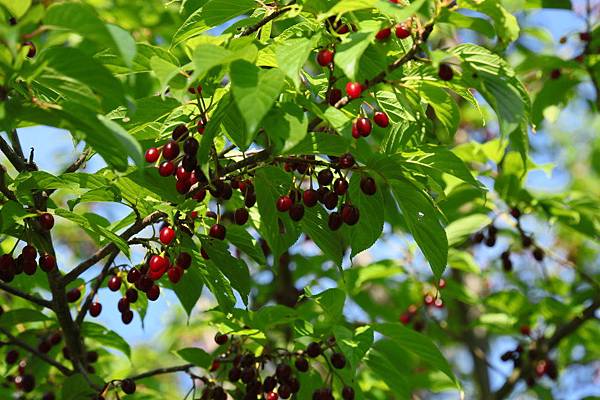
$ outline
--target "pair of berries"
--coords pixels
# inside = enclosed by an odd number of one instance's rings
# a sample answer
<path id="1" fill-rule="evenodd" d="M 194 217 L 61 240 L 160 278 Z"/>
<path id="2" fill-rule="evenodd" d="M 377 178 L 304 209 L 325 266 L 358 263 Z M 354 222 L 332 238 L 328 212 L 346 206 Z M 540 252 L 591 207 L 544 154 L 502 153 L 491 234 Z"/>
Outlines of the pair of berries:
<path id="1" fill-rule="evenodd" d="M 372 126 L 371 122 L 368 118 L 364 117 L 358 117 L 352 125 L 352 136 L 356 139 L 369 136 L 372 131 Z M 389 126 L 389 117 L 384 113 L 380 111 L 374 112 L 373 120 L 379 127 L 385 128 Z"/>
<path id="2" fill-rule="evenodd" d="M 410 29 L 404 24 L 399 24 L 394 27 L 396 36 L 400 39 L 404 39 L 408 38 L 411 34 Z M 391 35 L 392 27 L 387 27 L 379 31 L 378 31 L 375 37 L 377 41 L 384 41 L 388 39 Z"/>

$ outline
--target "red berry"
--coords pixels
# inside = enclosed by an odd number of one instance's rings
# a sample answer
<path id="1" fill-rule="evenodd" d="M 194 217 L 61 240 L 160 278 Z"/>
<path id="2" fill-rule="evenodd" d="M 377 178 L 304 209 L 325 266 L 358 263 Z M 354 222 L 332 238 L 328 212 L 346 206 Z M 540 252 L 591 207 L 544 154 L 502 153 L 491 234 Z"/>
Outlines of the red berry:
<path id="1" fill-rule="evenodd" d="M 123 323 L 127 325 L 127 324 L 131 323 L 132 320 L 134 315 L 133 316 L 133 312 L 131 310 L 127 310 L 127 311 L 121 314 L 121 318 Z"/>
<path id="2" fill-rule="evenodd" d="M 218 345 L 222 345 L 224 344 L 228 341 L 228 337 L 226 334 L 222 334 L 218 332 L 215 335 L 214 339 L 215 341 Z"/>
<path id="3" fill-rule="evenodd" d="M 204 248 L 201 248 L 200 251 L 201 256 L 206 260 L 209 260 L 210 258 Z"/>
<path id="4" fill-rule="evenodd" d="M 361 136 L 366 137 L 370 134 L 372 130 L 372 126 L 370 121 L 369 119 L 364 117 L 357 118 L 356 125 L 358 131 Z"/>
<path id="5" fill-rule="evenodd" d="M 373 178 L 372 178 L 368 176 L 365 176 L 361 178 L 360 185 L 362 191 L 367 195 L 372 195 L 376 193 L 376 184 Z"/>
<path id="6" fill-rule="evenodd" d="M 453 71 L 451 67 L 447 64 L 443 63 L 439 65 L 438 74 L 440 79 L 444 81 L 449 81 L 453 79 L 454 72 Z"/>
<path id="7" fill-rule="evenodd" d="M 54 219 L 51 213 L 42 213 L 39 217 L 39 222 L 42 228 L 46 230 L 50 230 L 53 228 L 54 224 Z"/>
<path id="8" fill-rule="evenodd" d="M 128 303 L 135 303 L 138 299 L 138 295 L 139 297 L 137 290 L 133 288 L 130 288 L 126 290 L 125 295 L 126 299 L 130 302 Z"/>
<path id="9" fill-rule="evenodd" d="M 353 388 L 348 386 L 345 386 L 342 391 L 342 399 L 345 400 L 354 400 L 355 398 L 355 393 Z"/>
<path id="10" fill-rule="evenodd" d="M 339 179 L 336 179 L 333 185 L 333 186 L 335 193 L 341 196 L 345 194 L 348 190 L 349 185 L 346 179 L 342 178 L 337 178 Z"/>
<path id="11" fill-rule="evenodd" d="M 178 283 L 183 275 L 184 271 L 181 267 L 177 266 L 170 267 L 167 273 L 170 281 L 174 284 Z"/>
<path id="12" fill-rule="evenodd" d="M 331 362 L 334 367 L 338 369 L 342 369 L 344 368 L 346 364 L 346 360 L 345 356 L 341 353 L 332 353 L 331 360 Z"/>
<path id="13" fill-rule="evenodd" d="M 345 34 L 349 32 L 350 30 L 349 26 L 346 24 L 342 24 L 344 25 L 339 26 L 336 31 L 339 34 Z"/>
<path id="14" fill-rule="evenodd" d="M 188 133 L 188 129 L 186 125 L 184 124 L 178 124 L 174 129 L 172 133 L 172 139 L 176 141 L 178 140 Z"/>
<path id="15" fill-rule="evenodd" d="M 175 175 L 178 181 L 189 181 L 190 177 L 191 177 L 191 173 L 184 168 L 183 166 L 179 166 L 176 170 L 176 174 Z"/>
<path id="16" fill-rule="evenodd" d="M 390 27 L 386 27 L 378 32 L 377 33 L 375 37 L 377 40 L 382 41 L 386 40 L 390 37 L 391 33 L 391 29 Z"/>
<path id="17" fill-rule="evenodd" d="M 374 122 L 379 126 L 383 128 L 388 127 L 389 123 L 389 117 L 385 113 L 378 111 L 374 113 Z"/>
<path id="18" fill-rule="evenodd" d="M 42 270 L 46 272 L 48 272 L 56 268 L 56 260 L 54 256 L 50 254 L 46 253 L 42 255 L 41 255 L 39 260 L 39 264 Z"/>
<path id="19" fill-rule="evenodd" d="M 205 121 L 201 118 L 198 122 L 197 125 L 197 129 L 199 134 L 202 135 L 205 131 L 206 125 Z"/>
<path id="20" fill-rule="evenodd" d="M 130 308 L 130 304 L 129 300 L 125 297 L 121 298 L 120 298 L 118 302 L 118 308 L 119 312 L 123 313 L 127 312 Z"/>
<path id="21" fill-rule="evenodd" d="M 224 240 L 226 235 L 226 229 L 223 225 L 219 224 L 215 224 L 210 227 L 209 234 L 209 236 L 220 240 Z"/>
<path id="22" fill-rule="evenodd" d="M 155 162 L 159 159 L 160 155 L 160 151 L 156 148 L 153 147 L 146 150 L 145 157 L 146 162 L 150 163 L 154 163 Z"/>
<path id="23" fill-rule="evenodd" d="M 180 150 L 179 148 L 179 144 L 175 141 L 169 141 L 168 143 L 164 145 L 162 152 L 163 156 L 165 159 L 170 161 L 176 158 L 179 154 Z"/>
<path id="24" fill-rule="evenodd" d="M 520 330 L 521 334 L 525 336 L 529 336 L 531 333 L 531 328 L 527 325 L 522 325 L 520 328 Z"/>
<path id="25" fill-rule="evenodd" d="M 405 325 L 409 324 L 412 318 L 411 314 L 407 312 L 406 312 L 402 314 L 399 319 L 400 319 L 400 322 Z"/>
<path id="26" fill-rule="evenodd" d="M 312 207 L 316 205 L 318 203 L 319 197 L 318 192 L 313 189 L 312 188 L 307 190 L 303 193 L 303 199 L 304 205 L 308 207 Z"/>
<path id="27" fill-rule="evenodd" d="M 351 131 L 353 138 L 358 139 L 362 136 L 361 135 L 358 129 L 356 121 L 352 123 L 352 129 Z"/>
<path id="28" fill-rule="evenodd" d="M 6 364 L 11 365 L 16 363 L 19 357 L 19 354 L 17 350 L 10 350 L 6 353 L 5 360 Z"/>
<path id="29" fill-rule="evenodd" d="M 128 273 L 127 276 L 127 281 L 130 283 L 134 283 L 138 281 L 140 279 L 141 275 L 140 271 L 136 268 L 131 268 Z"/>
<path id="30" fill-rule="evenodd" d="M 169 245 L 174 239 L 176 235 L 174 230 L 171 227 L 167 226 L 163 228 L 160 231 L 159 237 L 161 242 L 165 245 Z"/>
<path id="31" fill-rule="evenodd" d="M 330 184 L 333 180 L 334 176 L 332 171 L 329 169 L 322 169 L 318 174 L 317 178 L 320 186 L 326 186 Z"/>
<path id="32" fill-rule="evenodd" d="M 344 222 L 345 223 L 349 225 L 354 225 L 358 222 L 359 218 L 359 209 L 354 206 L 348 204 L 344 204 L 342 208 L 342 213 L 341 211 L 342 218 Z"/>
<path id="33" fill-rule="evenodd" d="M 76 302 L 81 296 L 81 292 L 79 288 L 75 288 L 67 292 L 66 297 L 67 297 L 67 301 L 71 303 Z"/>
<path id="34" fill-rule="evenodd" d="M 342 216 L 337 212 L 334 212 L 329 215 L 328 222 L 328 224 L 329 228 L 333 231 L 337 230 L 342 226 L 343 222 Z"/>
<path id="35" fill-rule="evenodd" d="M 323 67 L 328 65 L 332 63 L 334 54 L 331 50 L 327 49 L 323 49 L 318 52 L 317 58 L 317 62 Z"/>
<path id="36" fill-rule="evenodd" d="M 130 379 L 124 379 L 121 383 L 121 389 L 127 394 L 131 394 L 135 393 L 136 389 L 136 385 L 134 381 Z"/>
<path id="37" fill-rule="evenodd" d="M 589 42 L 591 40 L 591 36 L 590 32 L 580 32 L 579 35 L 580 40 L 585 42 Z"/>
<path id="38" fill-rule="evenodd" d="M 170 161 L 165 161 L 159 165 L 159 174 L 164 177 L 167 177 L 172 175 L 175 169 L 175 168 L 174 164 Z"/>
<path id="39" fill-rule="evenodd" d="M 156 271 L 165 270 L 169 265 L 169 261 L 165 258 L 159 255 L 152 255 L 150 259 L 148 264 L 150 268 L 151 271 Z"/>
<path id="40" fill-rule="evenodd" d="M 279 397 L 277 393 L 273 392 L 268 392 L 266 396 L 266 400 L 278 400 Z"/>
<path id="41" fill-rule="evenodd" d="M 355 162 L 354 158 L 350 153 L 346 153 L 339 158 L 339 164 L 340 168 L 344 169 L 348 169 L 354 166 Z"/>
<path id="42" fill-rule="evenodd" d="M 406 25 L 402 24 L 398 24 L 395 28 L 395 32 L 396 36 L 400 39 L 404 39 L 409 37 L 411 33 L 410 32 Z"/>
<path id="43" fill-rule="evenodd" d="M 556 80 L 560 78 L 561 76 L 561 70 L 557 68 L 558 69 L 553 69 L 550 74 L 550 78 L 553 80 Z"/>
<path id="44" fill-rule="evenodd" d="M 291 206 L 289 210 L 289 214 L 290 218 L 294 221 L 299 221 L 303 218 L 304 214 L 304 206 L 300 203 L 296 203 Z"/>
<path id="45" fill-rule="evenodd" d="M 115 292 L 119 290 L 121 285 L 122 280 L 121 279 L 119 276 L 115 275 L 114 275 L 109 279 L 108 283 L 108 287 L 111 291 Z"/>
<path id="46" fill-rule="evenodd" d="M 249 213 L 247 209 L 242 207 L 235 210 L 234 215 L 234 222 L 239 225 L 245 225 L 249 218 Z"/>
<path id="47" fill-rule="evenodd" d="M 22 254 L 25 260 L 35 260 L 37 256 L 37 252 L 35 248 L 34 247 L 30 245 L 26 245 L 22 250 Z"/>
<path id="48" fill-rule="evenodd" d="M 291 207 L 293 203 L 292 199 L 288 196 L 284 195 L 279 197 L 276 203 L 276 207 L 278 211 L 283 212 L 284 212 L 288 211 Z"/>
<path id="49" fill-rule="evenodd" d="M 350 99 L 354 99 L 360 97 L 362 92 L 362 87 L 360 83 L 356 82 L 348 82 L 346 85 L 346 92 L 348 96 Z"/>
<path id="50" fill-rule="evenodd" d="M 197 152 L 199 147 L 199 142 L 194 138 L 192 137 L 187 139 L 184 143 L 183 147 L 184 153 L 188 155 L 195 156 Z"/>
<path id="51" fill-rule="evenodd" d="M 176 265 L 177 265 L 183 269 L 187 269 L 191 266 L 192 260 L 192 258 L 190 254 L 186 252 L 181 252 L 178 256 L 176 260 Z"/>
<path id="52" fill-rule="evenodd" d="M 205 199 L 207 191 L 203 188 L 199 190 L 191 197 L 195 200 L 199 202 L 201 202 Z"/>
<path id="53" fill-rule="evenodd" d="M 24 47 L 28 47 L 27 56 L 28 58 L 32 58 L 36 55 L 37 51 L 36 47 L 34 43 L 30 41 L 27 41 L 22 43 L 22 44 Z"/>
<path id="54" fill-rule="evenodd" d="M 102 310 L 102 306 L 101 303 L 97 302 L 92 302 L 89 309 L 90 315 L 93 317 L 98 317 L 100 314 Z"/>
<path id="55" fill-rule="evenodd" d="M 323 200 L 322 202 L 324 205 L 328 210 L 332 210 L 337 206 L 339 198 L 337 194 L 333 191 L 329 191 L 323 195 Z"/>
<path id="56" fill-rule="evenodd" d="M 315 342 L 311 342 L 307 347 L 306 352 L 309 357 L 314 358 L 318 357 L 321 353 L 322 352 L 320 344 Z"/>
<path id="57" fill-rule="evenodd" d="M 334 105 L 341 100 L 342 96 L 342 92 L 341 90 L 336 88 L 332 88 L 327 99 L 329 104 L 332 106 L 336 106 Z"/>
<path id="58" fill-rule="evenodd" d="M 147 296 L 148 300 L 153 301 L 157 300 L 160 294 L 160 289 L 158 285 L 154 284 L 147 292 Z"/>
<path id="59" fill-rule="evenodd" d="M 34 275 L 36 271 L 37 267 L 37 263 L 36 263 L 35 259 L 25 259 L 24 257 L 20 256 L 17 259 L 22 258 L 22 264 L 23 272 L 28 275 Z"/>

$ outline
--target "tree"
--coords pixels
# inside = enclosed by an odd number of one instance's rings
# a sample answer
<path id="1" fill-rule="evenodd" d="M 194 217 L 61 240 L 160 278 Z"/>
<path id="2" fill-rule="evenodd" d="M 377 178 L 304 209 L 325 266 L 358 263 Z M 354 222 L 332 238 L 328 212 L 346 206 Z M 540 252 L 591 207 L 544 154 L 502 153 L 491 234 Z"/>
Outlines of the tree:
<path id="1" fill-rule="evenodd" d="M 0 388 L 0 398 L 46 399 L 181 398 L 210 399 L 386 399 L 427 398 L 438 392 L 466 393 L 467 398 L 502 399 L 526 390 L 546 399 L 577 365 L 590 369 L 600 356 L 598 345 L 600 293 L 597 241 L 600 229 L 598 139 L 583 135 L 580 143 L 552 128 L 560 110 L 575 106 L 591 125 L 598 125 L 600 67 L 596 64 L 600 40 L 591 2 L 571 5 L 571 1 L 425 0 L 276 0 L 222 0 L 66 2 L 1 0 L 0 99 L 0 150 L 4 156 L 0 173 L 0 305 L 0 336 L 7 380 Z M 30 126 L 49 126 L 67 130 L 82 153 L 59 174 L 37 167 L 46 137 L 31 151 L 21 146 L 20 135 Z M 545 166 L 535 162 L 539 146 L 534 131 L 567 151 L 567 160 L 552 159 L 575 176 L 564 189 L 550 193 L 533 189 L 526 179 Z M 547 6 L 568 11 L 572 6 L 585 17 L 586 27 L 554 44 L 543 31 L 515 18 Z M 133 351 L 121 336 L 126 329 L 141 329 L 148 308 L 162 307 L 171 317 L 160 343 Z M 531 38 L 546 46 L 570 46 L 578 51 L 570 58 L 532 50 Z M 109 312 L 122 320 L 122 328 L 113 331 L 94 319 Z M 152 303 L 173 292 L 185 317 L 171 306 Z M 117 205 L 128 208 L 124 219 L 107 218 L 103 212 Z M 90 160 L 103 161 L 100 170 L 86 167 Z M 504 382 L 492 382 L 499 369 Z M 460 367 L 467 356 L 473 368 Z"/>

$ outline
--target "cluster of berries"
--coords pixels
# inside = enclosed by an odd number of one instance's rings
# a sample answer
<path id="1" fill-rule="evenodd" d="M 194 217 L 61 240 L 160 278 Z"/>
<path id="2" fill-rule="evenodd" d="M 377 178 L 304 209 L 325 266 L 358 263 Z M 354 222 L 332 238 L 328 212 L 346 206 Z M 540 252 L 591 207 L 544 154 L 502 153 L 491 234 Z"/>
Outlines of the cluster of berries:
<path id="1" fill-rule="evenodd" d="M 442 309 L 444 306 L 443 300 L 439 296 L 436 296 L 428 292 L 424 296 L 422 305 L 425 307 L 421 307 L 415 304 L 409 305 L 407 309 L 400 315 L 399 319 L 402 324 L 407 325 L 413 323 L 413 329 L 420 331 L 424 330 L 425 326 L 425 319 L 427 308 L 435 308 Z M 438 287 L 440 290 L 446 288 L 446 282 L 443 278 L 438 281 Z M 421 311 L 422 315 L 419 315 Z"/>

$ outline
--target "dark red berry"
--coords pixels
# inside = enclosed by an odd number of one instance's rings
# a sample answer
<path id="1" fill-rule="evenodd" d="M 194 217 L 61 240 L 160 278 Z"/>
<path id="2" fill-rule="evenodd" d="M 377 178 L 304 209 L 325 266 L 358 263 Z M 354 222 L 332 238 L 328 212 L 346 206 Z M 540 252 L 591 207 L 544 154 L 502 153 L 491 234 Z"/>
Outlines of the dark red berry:
<path id="1" fill-rule="evenodd" d="M 215 224 L 210 227 L 209 234 L 209 236 L 220 240 L 224 240 L 226 235 L 226 229 L 223 225 L 219 224 Z"/>
<path id="2" fill-rule="evenodd" d="M 163 161 L 165 162 L 161 163 L 158 169 L 160 175 L 164 177 L 172 176 L 175 170 L 175 165 L 170 161 Z"/>
<path id="3" fill-rule="evenodd" d="M 362 136 L 361 135 L 357 125 L 357 123 L 356 121 L 352 123 L 351 133 L 353 138 L 358 139 Z"/>
<path id="4" fill-rule="evenodd" d="M 130 288 L 126 290 L 125 295 L 126 299 L 130 302 L 128 303 L 135 303 L 138 299 L 139 296 L 137 290 L 133 288 Z"/>
<path id="5" fill-rule="evenodd" d="M 192 172 L 197 166 L 197 159 L 195 155 L 193 155 L 185 154 L 182 159 L 181 164 L 183 168 L 187 171 Z M 194 184 L 193 183 L 190 179 L 190 185 Z"/>
<path id="6" fill-rule="evenodd" d="M 215 335 L 214 339 L 215 341 L 218 345 L 222 345 L 226 343 L 228 341 L 228 337 L 226 334 L 222 334 L 219 332 L 218 331 Z"/>
<path id="7" fill-rule="evenodd" d="M 397 24 L 395 28 L 395 32 L 396 36 L 400 39 L 404 39 L 409 37 L 411 33 L 407 26 L 403 24 Z"/>
<path id="8" fill-rule="evenodd" d="M 332 210 L 337 206 L 339 197 L 336 193 L 332 191 L 329 191 L 323 195 L 323 201 L 322 201 L 324 205 L 328 210 Z"/>
<path id="9" fill-rule="evenodd" d="M 142 275 L 138 282 L 138 288 L 143 291 L 146 292 L 154 285 L 153 281 L 150 277 L 146 275 Z"/>
<path id="10" fill-rule="evenodd" d="M 170 161 L 174 159 L 178 156 L 180 151 L 179 146 L 179 144 L 175 141 L 170 141 L 164 145 L 162 152 L 163 156 L 165 159 Z"/>
<path id="11" fill-rule="evenodd" d="M 328 225 L 331 230 L 334 231 L 338 230 L 342 225 L 343 223 L 343 219 L 341 215 L 337 212 L 334 212 L 329 215 L 328 220 Z"/>
<path id="12" fill-rule="evenodd" d="M 37 264 L 35 260 L 36 259 L 28 259 L 26 260 L 22 255 L 18 257 L 17 261 L 21 260 L 21 263 L 17 262 L 16 266 L 17 265 L 22 265 L 22 269 L 25 274 L 30 275 L 30 276 L 35 274 L 37 268 Z"/>
<path id="13" fill-rule="evenodd" d="M 237 382 L 241 377 L 241 369 L 235 366 L 233 367 L 232 367 L 228 374 L 229 381 L 233 383 Z"/>
<path id="14" fill-rule="evenodd" d="M 348 82 L 346 85 L 346 93 L 350 99 L 354 99 L 360 97 L 362 92 L 362 87 L 360 83 L 356 82 Z"/>
<path id="15" fill-rule="evenodd" d="M 256 196 L 255 192 L 246 192 L 244 203 L 247 208 L 249 208 L 253 207 L 256 203 Z"/>
<path id="16" fill-rule="evenodd" d="M 89 311 L 91 316 L 94 317 L 98 317 L 100 314 L 102 310 L 102 306 L 101 303 L 97 302 L 92 302 L 90 305 Z"/>
<path id="17" fill-rule="evenodd" d="M 346 360 L 345 356 L 341 353 L 332 353 L 331 360 L 331 362 L 334 367 L 338 369 L 340 369 L 344 368 L 346 364 Z"/>
<path id="18" fill-rule="evenodd" d="M 277 365 L 276 370 L 276 375 L 279 381 L 280 382 L 284 382 L 288 381 L 292 374 L 292 370 L 290 366 L 290 365 L 283 363 Z"/>
<path id="19" fill-rule="evenodd" d="M 27 41 L 22 43 L 23 47 L 28 47 L 27 53 L 27 57 L 30 58 L 34 58 L 37 52 L 37 51 L 36 47 L 34 43 L 30 41 Z"/>
<path id="20" fill-rule="evenodd" d="M 121 314 L 121 318 L 123 323 L 127 325 L 127 324 L 131 323 L 132 320 L 134 315 L 133 316 L 133 312 L 131 310 L 127 310 L 127 311 Z"/>
<path id="21" fill-rule="evenodd" d="M 354 389 L 348 386 L 345 386 L 342 391 L 342 399 L 345 400 L 354 400 L 355 398 L 355 394 Z"/>
<path id="22" fill-rule="evenodd" d="M 5 360 L 6 364 L 11 365 L 16 363 L 18 359 L 19 355 L 19 352 L 16 350 L 10 350 L 6 353 Z"/>
<path id="23" fill-rule="evenodd" d="M 319 196 L 317 192 L 313 189 L 312 188 L 307 190 L 303 193 L 303 199 L 304 205 L 308 207 L 312 207 L 316 205 L 317 204 L 319 200 Z"/>
<path id="24" fill-rule="evenodd" d="M 154 163 L 155 162 L 159 159 L 160 155 L 160 151 L 156 148 L 153 147 L 146 150 L 145 157 L 146 162 L 150 163 Z"/>
<path id="25" fill-rule="evenodd" d="M 194 138 L 192 137 L 187 139 L 184 143 L 183 147 L 184 153 L 188 155 L 195 156 L 197 152 L 199 147 L 199 142 Z"/>
<path id="26" fill-rule="evenodd" d="M 35 386 L 35 380 L 34 376 L 29 374 L 24 374 L 26 375 L 20 375 L 15 378 L 14 382 L 17 388 L 23 391 L 24 392 L 28 393 L 34 390 Z"/>
<path id="27" fill-rule="evenodd" d="M 291 395 L 292 393 L 290 388 L 289 385 L 285 384 L 280 384 L 279 388 L 278 389 L 278 396 L 282 398 L 283 399 L 288 399 Z"/>
<path id="28" fill-rule="evenodd" d="M 164 257 L 159 255 L 152 255 L 148 263 L 149 266 L 151 271 L 163 271 L 167 269 L 169 265 L 169 261 Z"/>
<path id="29" fill-rule="evenodd" d="M 51 392 L 47 392 L 42 396 L 42 400 L 56 400 L 55 394 Z"/>
<path id="30" fill-rule="evenodd" d="M 135 393 L 136 389 L 136 385 L 134 381 L 130 379 L 124 379 L 121 383 L 121 388 L 125 394 L 131 394 Z"/>
<path id="31" fill-rule="evenodd" d="M 438 74 L 439 78 L 444 81 L 449 81 L 453 79 L 454 72 L 453 71 L 451 67 L 447 64 L 443 63 L 439 65 Z"/>
<path id="32" fill-rule="evenodd" d="M 591 33 L 589 32 L 580 32 L 579 35 L 580 40 L 585 42 L 589 42 L 591 39 Z"/>
<path id="33" fill-rule="evenodd" d="M 360 185 L 362 192 L 367 195 L 374 195 L 376 192 L 376 184 L 373 178 L 372 178 L 368 176 L 365 176 L 361 178 Z"/>
<path id="34" fill-rule="evenodd" d="M 181 267 L 177 266 L 172 266 L 172 267 L 168 269 L 167 274 L 169 279 L 171 283 L 176 284 L 180 281 L 183 275 L 184 271 Z"/>
<path id="35" fill-rule="evenodd" d="M 309 357 L 314 358 L 318 357 L 321 353 L 321 348 L 320 344 L 315 342 L 312 342 L 307 346 L 306 353 Z"/>
<path id="36" fill-rule="evenodd" d="M 199 190 L 191 197 L 195 200 L 199 202 L 201 202 L 205 199 L 206 195 L 206 190 L 203 188 Z"/>
<path id="37" fill-rule="evenodd" d="M 326 186 L 330 184 L 333 180 L 334 176 L 333 172 L 329 169 L 323 169 L 318 173 L 317 178 L 318 181 L 320 186 Z"/>
<path id="38" fill-rule="evenodd" d="M 131 268 L 128 272 L 127 276 L 127 280 L 129 283 L 133 283 L 137 282 L 140 278 L 141 276 L 141 272 L 136 268 Z"/>
<path id="39" fill-rule="evenodd" d="M 356 127 L 358 131 L 358 132 L 361 136 L 365 137 L 369 136 L 372 130 L 372 126 L 371 123 L 369 119 L 364 117 L 361 117 L 356 119 Z"/>
<path id="40" fill-rule="evenodd" d="M 123 313 L 127 312 L 130 308 L 130 304 L 127 298 L 125 297 L 121 298 L 120 298 L 117 305 L 118 305 L 117 309 L 118 307 L 119 312 Z"/>
<path id="41" fill-rule="evenodd" d="M 50 230 L 53 228 L 54 224 L 54 219 L 51 213 L 42 213 L 39 217 L 39 222 L 42 228 L 46 230 Z"/>
<path id="42" fill-rule="evenodd" d="M 206 123 L 205 122 L 202 118 L 198 121 L 197 126 L 197 130 L 200 135 L 203 135 L 205 131 L 206 127 Z"/>
<path id="43" fill-rule="evenodd" d="M 74 288 L 67 292 L 66 297 L 67 297 L 67 301 L 71 303 L 75 302 L 80 299 L 81 295 L 81 292 L 79 288 Z"/>
<path id="44" fill-rule="evenodd" d="M 109 279 L 108 283 L 108 287 L 111 291 L 115 292 L 119 290 L 121 285 L 122 281 L 120 277 L 116 275 L 114 275 Z"/>
<path id="45" fill-rule="evenodd" d="M 323 49 L 318 52 L 317 57 L 317 61 L 322 67 L 326 66 L 332 63 L 334 54 L 331 50 L 327 49 Z"/>
<path id="46" fill-rule="evenodd" d="M 234 222 L 239 225 L 245 225 L 249 218 L 249 213 L 247 209 L 242 207 L 235 210 L 234 215 Z"/>
<path id="47" fill-rule="evenodd" d="M 253 367 L 249 366 L 242 369 L 241 379 L 243 383 L 249 383 L 253 381 L 256 377 L 256 371 Z"/>
<path id="48" fill-rule="evenodd" d="M 341 196 L 347 193 L 349 185 L 347 180 L 343 178 L 340 178 L 336 179 L 333 185 L 333 186 L 335 193 Z"/>
<path id="49" fill-rule="evenodd" d="M 160 240 L 164 245 L 168 245 L 174 240 L 175 236 L 175 231 L 170 227 L 168 226 L 161 228 L 159 236 Z"/>
<path id="50" fill-rule="evenodd" d="M 289 211 L 293 204 L 292 200 L 289 196 L 285 195 L 284 195 L 279 197 L 276 203 L 276 207 L 278 211 L 283 212 Z"/>
<path id="51" fill-rule="evenodd" d="M 379 126 L 383 128 L 388 127 L 389 125 L 389 117 L 384 113 L 380 111 L 378 111 L 374 113 L 374 122 Z"/>
<path id="52" fill-rule="evenodd" d="M 34 247 L 30 245 L 26 245 L 22 250 L 22 254 L 25 260 L 35 260 L 37 256 L 37 252 L 35 248 Z"/>
<path id="53" fill-rule="evenodd" d="M 305 210 L 303 205 L 299 203 L 296 203 L 291 206 L 289 210 L 289 214 L 290 218 L 294 221 L 299 221 L 303 218 Z"/>
<path id="54" fill-rule="evenodd" d="M 556 80 L 560 78 L 561 76 L 561 70 L 559 69 L 552 69 L 550 73 L 550 77 L 552 80 Z"/>
<path id="55" fill-rule="evenodd" d="M 298 357 L 295 362 L 295 366 L 298 371 L 303 372 L 307 372 L 309 368 L 309 364 L 305 357 Z"/>
<path id="56" fill-rule="evenodd" d="M 341 90 L 336 88 L 332 88 L 328 96 L 328 102 L 331 106 L 335 106 L 335 104 L 341 100 L 342 96 L 342 92 Z"/>
<path id="57" fill-rule="evenodd" d="M 58 344 L 62 339 L 62 335 L 60 331 L 56 331 L 50 336 L 49 340 L 52 346 L 54 346 Z"/>
<path id="58" fill-rule="evenodd" d="M 342 207 L 342 213 L 341 211 L 342 218 L 344 222 L 345 223 L 349 225 L 354 225 L 358 222 L 359 218 L 359 209 L 354 206 L 348 204 L 344 204 Z"/>
<path id="59" fill-rule="evenodd" d="M 184 269 L 184 270 L 189 268 L 190 267 L 192 262 L 192 258 L 190 254 L 186 252 L 181 252 L 178 256 L 176 260 L 176 265 L 177 265 Z"/>
<path id="60" fill-rule="evenodd" d="M 380 41 L 386 40 L 390 37 L 391 33 L 391 28 L 389 27 L 387 27 L 377 32 L 375 38 Z"/>
<path id="61" fill-rule="evenodd" d="M 160 295 L 160 289 L 158 285 L 155 284 L 150 287 L 150 288 L 147 292 L 147 296 L 148 300 L 153 301 L 157 300 Z"/>
<path id="62" fill-rule="evenodd" d="M 184 124 L 178 124 L 174 129 L 172 133 L 172 139 L 176 141 L 178 140 L 188 133 L 188 129 L 186 125 Z"/>
<path id="63" fill-rule="evenodd" d="M 266 396 L 266 400 L 278 400 L 279 396 L 277 393 L 270 391 L 268 391 Z"/>
<path id="64" fill-rule="evenodd" d="M 535 260 L 540 262 L 544 260 L 545 254 L 542 248 L 537 247 L 533 250 L 532 254 Z"/>
<path id="65" fill-rule="evenodd" d="M 339 158 L 339 164 L 340 168 L 344 169 L 348 169 L 354 166 L 355 162 L 354 158 L 350 153 L 346 153 Z"/>

